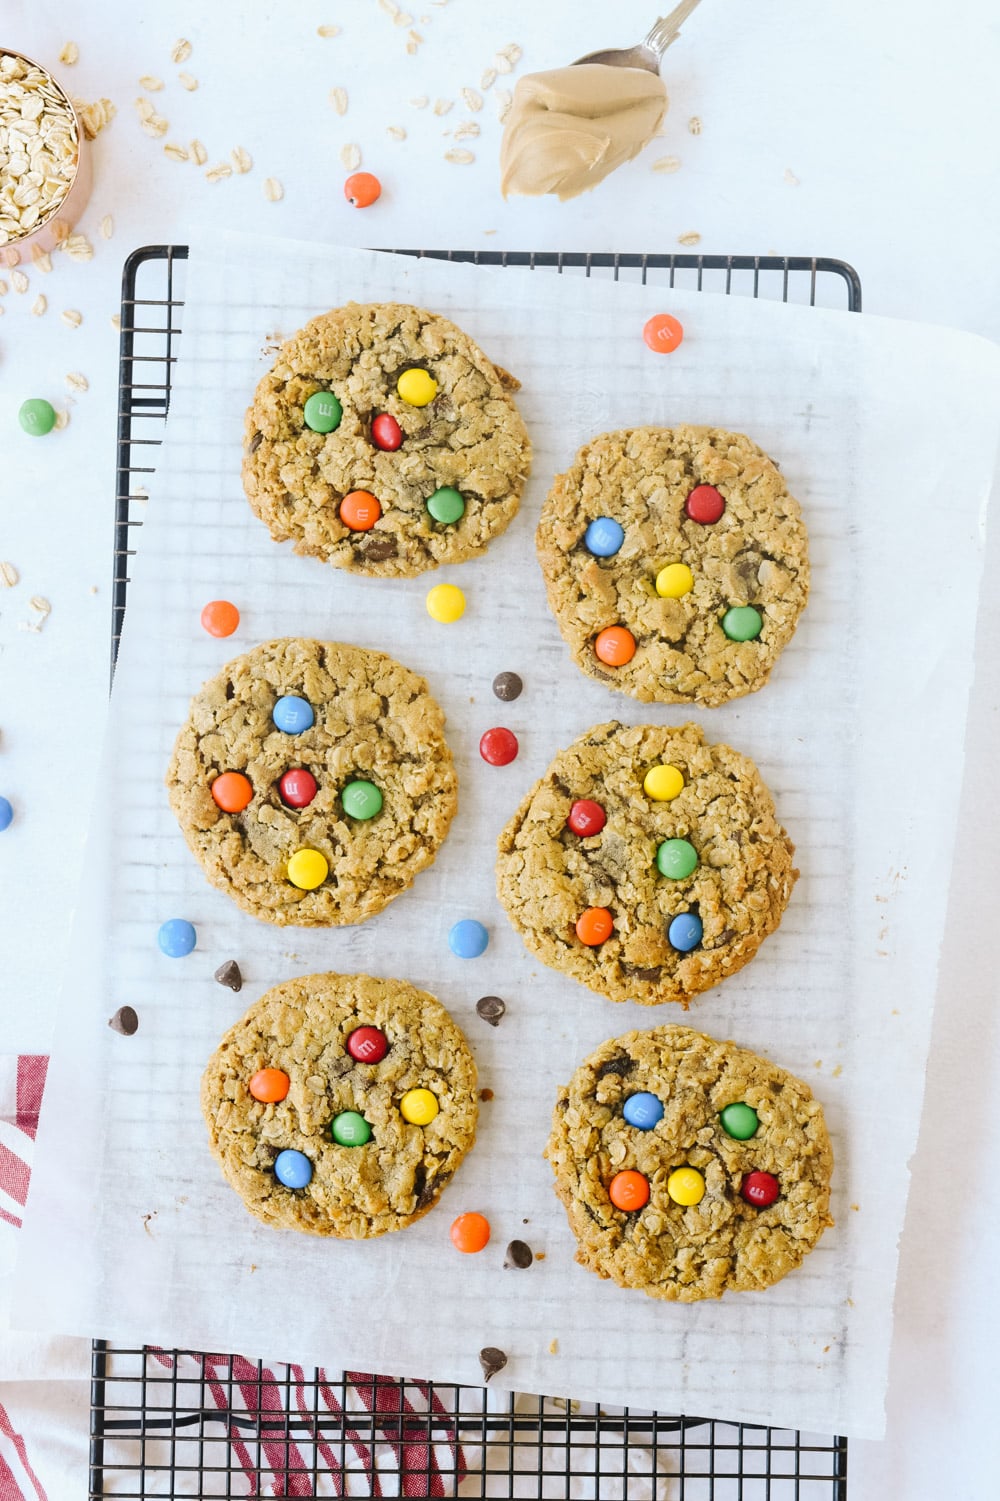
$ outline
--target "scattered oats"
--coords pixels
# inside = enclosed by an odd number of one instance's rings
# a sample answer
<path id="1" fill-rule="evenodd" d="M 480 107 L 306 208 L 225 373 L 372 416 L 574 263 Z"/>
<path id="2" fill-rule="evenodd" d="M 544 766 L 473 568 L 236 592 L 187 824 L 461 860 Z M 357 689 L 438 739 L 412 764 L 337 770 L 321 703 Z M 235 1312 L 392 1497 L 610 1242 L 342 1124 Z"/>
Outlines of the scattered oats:
<path id="1" fill-rule="evenodd" d="M 120 332 L 121 328 L 121 315 L 118 313 L 113 313 L 110 320 L 112 326 L 115 331 Z"/>
<path id="2" fill-rule="evenodd" d="M 66 385 L 73 391 L 81 394 L 85 392 L 89 389 L 89 383 L 86 377 L 80 372 L 71 372 L 66 377 Z"/>
<path id="3" fill-rule="evenodd" d="M 175 143 L 169 143 L 164 145 L 163 150 L 165 155 L 170 159 L 179 162 L 185 162 L 189 160 L 189 154 L 187 150 L 181 146 Z"/>
<path id="4" fill-rule="evenodd" d="M 5 311 L 3 305 L 0 305 L 0 315 L 3 315 Z"/>
<path id="5" fill-rule="evenodd" d="M 386 14 L 393 18 L 399 13 L 400 7 L 395 2 L 395 0 L 378 0 L 380 9 Z"/>
<path id="6" fill-rule="evenodd" d="M 409 102 L 411 106 L 417 109 L 422 109 L 426 108 L 429 102 L 429 97 L 425 95 L 414 98 L 411 98 Z"/>
<path id="7" fill-rule="evenodd" d="M 206 181 L 214 183 L 232 176 L 233 172 L 233 167 L 224 161 L 208 169 L 205 174 Z"/>
<path id="8" fill-rule="evenodd" d="M 19 270 L 14 270 L 11 274 L 11 283 L 16 293 L 23 294 L 29 290 L 29 279 L 25 273 Z"/>
<path id="9" fill-rule="evenodd" d="M 190 92 L 196 91 L 199 86 L 198 79 L 185 72 L 178 73 L 178 80 L 184 89 Z"/>
<path id="10" fill-rule="evenodd" d="M 491 236 L 497 234 L 496 228 L 483 231 L 484 236 Z"/>
<path id="11" fill-rule="evenodd" d="M 164 86 L 163 81 L 158 77 L 151 75 L 144 75 L 138 79 L 140 87 L 149 92 L 161 91 Z"/>
<path id="12" fill-rule="evenodd" d="M 470 164 L 475 161 L 475 157 L 472 152 L 464 149 L 454 149 L 445 153 L 444 159 L 449 162 L 455 164 Z"/>
<path id="13" fill-rule="evenodd" d="M 453 137 L 456 142 L 460 141 L 464 139 L 475 138 L 480 135 L 480 127 L 477 122 L 469 120 L 463 122 L 454 130 Z"/>
<path id="14" fill-rule="evenodd" d="M 496 73 L 505 75 L 511 73 L 513 69 L 513 64 L 509 58 L 503 53 L 498 53 L 494 60 Z"/>
<path id="15" fill-rule="evenodd" d="M 192 46 L 189 40 L 183 39 L 179 39 L 175 44 L 170 55 L 171 61 L 175 64 L 180 64 L 188 60 L 192 53 Z"/>
<path id="16" fill-rule="evenodd" d="M 440 98 L 435 101 L 433 112 L 436 116 L 442 117 L 448 114 L 453 107 L 454 101 L 446 99 Z"/>
<path id="17" fill-rule="evenodd" d="M 155 116 L 155 108 L 150 100 L 141 96 L 134 101 L 134 106 L 141 121 Z"/>
<path id="18" fill-rule="evenodd" d="M 52 268 L 52 264 L 49 252 L 36 243 L 31 250 L 32 260 L 37 270 L 45 274 L 51 273 Z"/>
<path id="19" fill-rule="evenodd" d="M 83 105 L 77 109 L 86 139 L 93 140 L 109 124 L 116 114 L 116 106 L 108 99 L 103 97 L 90 104 Z"/>
<path id="20" fill-rule="evenodd" d="M 59 56 L 59 61 L 66 66 L 72 66 L 76 64 L 79 58 L 79 50 L 78 45 L 74 42 L 70 41 L 65 44 Z"/>
<path id="21" fill-rule="evenodd" d="M 462 98 L 468 110 L 475 112 L 481 110 L 483 106 L 483 100 L 482 95 L 475 90 L 470 88 L 464 88 L 461 90 Z"/>
<path id="22" fill-rule="evenodd" d="M 53 219 L 49 226 L 49 230 L 57 245 L 61 247 L 69 235 L 71 226 L 65 221 L 58 219 Z"/>
<path id="23" fill-rule="evenodd" d="M 197 166 L 203 166 L 207 160 L 207 151 L 201 140 L 193 139 L 190 144 L 190 158 Z"/>
<path id="24" fill-rule="evenodd" d="M 39 294 L 32 305 L 30 311 L 35 316 L 43 316 L 47 310 L 47 299 L 43 294 Z"/>
<path id="25" fill-rule="evenodd" d="M 784 180 L 786 184 L 794 186 L 800 185 L 800 180 L 789 167 L 784 170 Z"/>
<path id="26" fill-rule="evenodd" d="M 77 328 L 80 326 L 83 320 L 82 315 L 78 310 L 72 309 L 66 309 L 61 314 L 61 319 L 68 327 Z"/>
<path id="27" fill-rule="evenodd" d="M 0 258 L 8 268 L 16 267 L 20 262 L 20 251 L 15 247 L 11 246 L 5 248 L 0 254 Z"/>
<path id="28" fill-rule="evenodd" d="M 696 116 L 688 120 L 688 131 L 693 135 L 700 135 L 702 132 L 702 122 L 700 118 Z"/>
<path id="29" fill-rule="evenodd" d="M 0 564 L 0 586 L 10 588 L 16 586 L 19 581 L 19 573 L 15 566 L 9 561 L 2 561 Z"/>
<path id="30" fill-rule="evenodd" d="M 58 409 L 56 413 L 56 418 L 54 427 L 57 431 L 65 429 L 69 424 L 70 418 L 68 410 L 64 409 Z"/>
<path id="31" fill-rule="evenodd" d="M 360 147 L 353 142 L 344 146 L 340 152 L 340 159 L 343 166 L 349 172 L 356 170 L 361 164 L 362 156 Z"/>
<path id="32" fill-rule="evenodd" d="M 675 156 L 665 156 L 655 160 L 651 165 L 651 170 L 658 173 L 675 173 L 681 168 L 681 159 Z"/>
<path id="33" fill-rule="evenodd" d="M 548 1348 L 548 1354 L 555 1355 L 558 1351 L 558 1340 L 554 1338 L 550 1341 Z"/>
<path id="34" fill-rule="evenodd" d="M 93 248 L 88 238 L 82 234 L 69 234 L 59 247 L 68 255 L 71 260 L 83 262 L 93 259 Z"/>
<path id="35" fill-rule="evenodd" d="M 339 116 L 345 115 L 348 107 L 348 96 L 345 88 L 338 86 L 331 90 L 329 96 L 329 102 Z"/>
<path id="36" fill-rule="evenodd" d="M 284 190 L 280 180 L 270 177 L 264 180 L 263 187 L 264 197 L 271 202 L 276 202 L 281 200 L 284 195 Z"/>
<path id="37" fill-rule="evenodd" d="M 112 236 L 114 231 L 114 223 L 111 214 L 103 216 L 98 227 L 102 238 L 109 241 Z"/>
<path id="38" fill-rule="evenodd" d="M 386 133 L 393 139 L 401 142 L 407 138 L 407 133 L 404 127 L 398 126 L 389 126 Z"/>
<path id="39" fill-rule="evenodd" d="M 90 595 L 97 595 L 99 591 L 97 585 L 91 585 L 88 591 Z"/>
<path id="40" fill-rule="evenodd" d="M 8 283 L 0 278 L 0 296 L 6 295 L 9 289 Z"/>
<path id="41" fill-rule="evenodd" d="M 48 73 L 18 55 L 0 52 L 0 245 L 4 245 L 49 220 L 67 194 L 76 171 L 79 148 L 79 123 L 70 102 Z"/>
<path id="42" fill-rule="evenodd" d="M 494 97 L 498 118 L 501 124 L 504 122 L 510 110 L 512 103 L 512 92 L 504 89 L 499 89 L 495 91 Z"/>
<path id="43" fill-rule="evenodd" d="M 501 50 L 499 55 L 504 57 L 509 60 L 512 65 L 516 65 L 520 60 L 523 55 L 523 49 L 517 44 L 510 44 Z"/>
<path id="44" fill-rule="evenodd" d="M 700 243 L 702 238 L 700 233 L 691 231 L 693 232 L 686 232 L 678 236 L 678 243 L 685 246 L 694 246 Z"/>
<path id="45" fill-rule="evenodd" d="M 41 631 L 46 619 L 51 612 L 51 604 L 46 598 L 37 595 L 32 597 L 29 602 L 30 609 L 34 612 L 37 618 L 31 621 L 21 623 L 21 629 L 29 630 L 37 633 Z"/>
<path id="46" fill-rule="evenodd" d="M 317 35 L 323 38 L 333 38 L 340 34 L 341 29 L 338 25 L 330 24 L 320 25 L 317 29 Z"/>
<path id="47" fill-rule="evenodd" d="M 410 26 L 413 20 L 413 16 L 406 12 L 397 10 L 393 18 L 395 25 L 400 28 Z"/>
<path id="48" fill-rule="evenodd" d="M 415 47 L 421 45 L 424 40 L 423 36 L 414 30 L 409 31 L 409 38 Z"/>
<path id="49" fill-rule="evenodd" d="M 160 138 L 166 134 L 169 127 L 169 120 L 155 113 L 150 117 L 141 121 L 141 127 L 146 134 L 154 138 Z"/>
<path id="50" fill-rule="evenodd" d="M 249 173 L 253 165 L 253 161 L 248 151 L 242 147 L 237 147 L 232 150 L 231 155 L 236 172 L 242 175 Z"/>
<path id="51" fill-rule="evenodd" d="M 489 68 L 484 71 L 480 81 L 480 87 L 483 91 L 487 91 L 492 87 L 496 80 L 497 74 L 496 69 Z"/>

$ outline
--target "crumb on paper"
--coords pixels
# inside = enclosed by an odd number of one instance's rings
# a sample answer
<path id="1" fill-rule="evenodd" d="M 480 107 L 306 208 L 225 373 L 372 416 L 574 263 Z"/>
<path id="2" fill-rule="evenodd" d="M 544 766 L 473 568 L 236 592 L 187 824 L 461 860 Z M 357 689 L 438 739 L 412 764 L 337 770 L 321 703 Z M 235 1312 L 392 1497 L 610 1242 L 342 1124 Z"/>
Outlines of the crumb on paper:
<path id="1" fill-rule="evenodd" d="M 340 26 L 333 24 L 324 24 L 317 27 L 317 35 L 322 38 L 327 39 L 335 37 L 339 35 L 341 31 Z"/>
<path id="2" fill-rule="evenodd" d="M 822 1068 L 823 1064 L 822 1059 L 814 1060 L 813 1067 L 818 1070 Z"/>
<path id="3" fill-rule="evenodd" d="M 494 1091 L 490 1088 L 484 1088 L 479 1091 L 479 1097 L 482 1102 L 491 1102 L 495 1097 Z"/>
<path id="4" fill-rule="evenodd" d="M 19 581 L 19 573 L 16 567 L 10 561 L 0 561 L 0 587 L 9 588 L 15 587 Z"/>
<path id="5" fill-rule="evenodd" d="M 146 74 L 140 77 L 138 81 L 140 87 L 147 92 L 154 92 L 161 91 L 164 87 L 163 80 L 153 75 Z"/>
<path id="6" fill-rule="evenodd" d="M 340 85 L 330 90 L 329 97 L 329 102 L 340 117 L 346 114 L 348 106 L 348 94 L 346 89 Z"/>
<path id="7" fill-rule="evenodd" d="M 348 143 L 340 150 L 340 160 L 344 168 L 349 172 L 356 170 L 361 165 L 362 157 L 361 148 L 355 143 Z"/>
<path id="8" fill-rule="evenodd" d="M 203 166 L 207 161 L 207 150 L 200 140 L 195 139 L 191 141 L 189 149 L 191 158 L 194 163 L 199 166 Z"/>
<path id="9" fill-rule="evenodd" d="M 651 170 L 658 173 L 665 173 L 669 174 L 677 172 L 681 166 L 681 159 L 674 155 L 668 155 L 657 159 L 651 163 Z"/>
<path id="10" fill-rule="evenodd" d="M 282 951 L 282 957 L 291 961 L 298 962 L 301 960 L 301 956 L 295 951 Z"/>
<path id="11" fill-rule="evenodd" d="M 699 232 L 689 231 L 678 236 L 678 243 L 685 246 L 694 246 L 700 243 L 702 237 Z"/>
<path id="12" fill-rule="evenodd" d="M 157 1217 L 158 1212 L 154 1211 L 152 1212 L 142 1215 L 143 1227 L 146 1233 L 152 1238 L 152 1232 L 150 1228 L 150 1222 Z"/>
<path id="13" fill-rule="evenodd" d="M 187 162 L 189 159 L 189 153 L 185 148 L 176 143 L 166 143 L 163 148 L 164 154 L 170 159 L 179 162 Z"/>
<path id="14" fill-rule="evenodd" d="M 98 585 L 90 585 L 88 592 L 91 596 L 96 596 L 99 592 Z"/>
<path id="15" fill-rule="evenodd" d="M 484 236 L 488 236 L 495 235 L 498 231 L 494 228 L 495 229 L 488 229 L 483 231 Z"/>
<path id="16" fill-rule="evenodd" d="M 115 331 L 120 332 L 121 328 L 121 317 L 120 313 L 115 313 L 111 315 L 110 320 L 112 327 Z"/>
<path id="17" fill-rule="evenodd" d="M 266 199 L 270 202 L 278 202 L 283 198 L 284 194 L 283 186 L 279 180 L 273 177 L 269 177 L 264 180 L 263 187 L 263 192 Z"/>
<path id="18" fill-rule="evenodd" d="M 409 99 L 409 104 L 416 109 L 425 109 L 429 103 L 429 97 L 425 95 Z"/>
<path id="19" fill-rule="evenodd" d="M 184 89 L 190 92 L 196 91 L 199 86 L 198 79 L 186 72 L 182 72 L 178 74 L 178 80 Z"/>
<path id="20" fill-rule="evenodd" d="M 794 186 L 800 185 L 800 180 L 790 168 L 786 168 L 784 172 L 784 182 L 789 185 Z"/>
<path id="21" fill-rule="evenodd" d="M 111 240 L 114 230 L 114 226 L 113 217 L 109 214 L 102 217 L 99 226 L 100 236 L 106 240 Z"/>
<path id="22" fill-rule="evenodd" d="M 192 44 L 186 39 L 179 39 L 175 44 L 171 51 L 170 58 L 173 63 L 178 65 L 188 60 L 192 53 Z"/>
<path id="23" fill-rule="evenodd" d="M 837 1064 L 832 1071 L 832 1077 L 836 1078 L 840 1077 L 843 1071 L 843 1067 L 841 1064 Z"/>
<path id="24" fill-rule="evenodd" d="M 853 1203 L 850 1205 L 850 1209 L 855 1212 L 858 1212 L 860 1207 L 858 1203 Z"/>
<path id="25" fill-rule="evenodd" d="M 231 151 L 231 156 L 236 172 L 241 175 L 245 175 L 251 171 L 253 165 L 253 161 L 249 152 L 241 146 L 238 146 Z"/>
<path id="26" fill-rule="evenodd" d="M 690 134 L 697 136 L 702 133 L 702 122 L 699 116 L 694 116 L 689 119 L 687 128 Z"/>
<path id="27" fill-rule="evenodd" d="M 233 168 L 229 163 L 221 162 L 208 169 L 204 175 L 207 182 L 214 183 L 228 178 L 233 175 Z"/>
<path id="28" fill-rule="evenodd" d="M 554 1355 L 558 1353 L 558 1339 L 553 1337 L 548 1346 L 548 1352 L 550 1355 Z M 559 1399 L 553 1399 L 558 1401 Z"/>
<path id="29" fill-rule="evenodd" d="M 465 149 L 454 149 L 444 153 L 444 159 L 453 164 L 469 164 L 474 163 L 476 159 L 474 153 Z"/>
<path id="30" fill-rule="evenodd" d="M 543 1251 L 538 1251 L 534 1253 L 534 1259 L 537 1261 L 544 1261 L 546 1258 L 546 1253 Z"/>
<path id="31" fill-rule="evenodd" d="M 74 41 L 68 41 L 63 47 L 59 55 L 59 62 L 66 66 L 73 66 L 78 62 L 79 56 L 79 47 Z"/>

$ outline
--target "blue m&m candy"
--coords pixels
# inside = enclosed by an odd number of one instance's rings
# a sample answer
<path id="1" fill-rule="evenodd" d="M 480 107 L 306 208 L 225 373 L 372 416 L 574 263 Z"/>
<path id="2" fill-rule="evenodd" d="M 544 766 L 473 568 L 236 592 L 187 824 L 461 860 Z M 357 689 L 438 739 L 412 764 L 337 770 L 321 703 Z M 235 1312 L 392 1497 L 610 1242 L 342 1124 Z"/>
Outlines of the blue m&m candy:
<path id="1" fill-rule="evenodd" d="M 463 919 L 454 924 L 449 933 L 449 946 L 455 957 L 466 958 L 479 957 L 486 950 L 489 940 L 488 931 L 482 923 L 473 919 Z"/>
<path id="2" fill-rule="evenodd" d="M 313 709 L 307 700 L 298 696 L 284 695 L 276 701 L 272 714 L 273 721 L 277 729 L 289 735 L 300 734 L 312 727 L 316 718 Z"/>
<path id="3" fill-rule="evenodd" d="M 588 550 L 592 555 L 600 557 L 611 557 L 619 551 L 624 541 L 624 530 L 618 522 L 608 517 L 599 517 L 590 523 L 586 530 L 584 541 Z"/>
<path id="4" fill-rule="evenodd" d="M 195 927 L 186 919 L 174 918 L 164 922 L 158 930 L 158 945 L 165 956 L 173 958 L 186 956 L 195 948 L 197 937 Z"/>
<path id="5" fill-rule="evenodd" d="M 0 796 L 0 832 L 8 828 L 14 817 L 12 805 L 7 798 Z"/>
<path id="6" fill-rule="evenodd" d="M 664 1107 L 659 1098 L 647 1091 L 632 1095 L 625 1103 L 623 1109 L 624 1118 L 631 1125 L 643 1131 L 651 1130 L 664 1116 Z"/>
<path id="7" fill-rule="evenodd" d="M 700 917 L 692 912 L 685 912 L 673 917 L 668 929 L 668 939 L 674 949 L 683 953 L 690 952 L 700 944 L 703 936 L 703 927 Z"/>
<path id="8" fill-rule="evenodd" d="M 275 1175 L 281 1183 L 290 1188 L 298 1189 L 307 1186 L 313 1174 L 312 1164 L 304 1154 L 294 1149 L 285 1149 L 278 1154 L 274 1164 Z"/>

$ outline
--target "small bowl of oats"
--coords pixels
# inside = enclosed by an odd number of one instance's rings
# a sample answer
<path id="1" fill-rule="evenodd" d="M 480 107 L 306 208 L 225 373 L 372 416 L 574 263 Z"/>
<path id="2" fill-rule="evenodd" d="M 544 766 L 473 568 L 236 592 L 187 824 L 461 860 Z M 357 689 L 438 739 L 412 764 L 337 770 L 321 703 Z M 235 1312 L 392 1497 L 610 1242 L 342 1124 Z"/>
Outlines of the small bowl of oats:
<path id="1" fill-rule="evenodd" d="M 83 125 L 70 98 L 45 68 L 28 57 L 0 48 L 0 251 L 32 244 L 49 251 L 65 239 L 89 196 L 91 180 L 90 158 Z"/>

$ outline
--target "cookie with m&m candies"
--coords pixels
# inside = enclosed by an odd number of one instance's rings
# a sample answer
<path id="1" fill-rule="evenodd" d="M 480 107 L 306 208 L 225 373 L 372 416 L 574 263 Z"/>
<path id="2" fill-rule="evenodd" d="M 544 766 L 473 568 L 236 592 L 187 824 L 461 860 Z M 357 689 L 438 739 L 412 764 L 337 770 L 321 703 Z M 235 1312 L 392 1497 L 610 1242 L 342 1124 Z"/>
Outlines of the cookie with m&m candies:
<path id="1" fill-rule="evenodd" d="M 799 504 L 790 494 L 777 464 L 748 437 L 717 428 L 682 426 L 671 429 L 645 427 L 601 434 L 582 446 L 569 470 L 556 477 L 541 513 L 535 541 L 551 609 L 578 668 L 611 688 L 642 700 L 717 705 L 762 687 L 794 632 L 809 593 L 808 539 Z"/>
<path id="2" fill-rule="evenodd" d="M 765 1290 L 799 1266 L 832 1222 L 829 1211 L 833 1153 L 821 1106 L 804 1081 L 757 1053 L 684 1027 L 667 1025 L 609 1040 L 586 1058 L 557 1096 L 546 1154 L 577 1245 L 576 1261 L 603 1277 L 656 1298 L 688 1302 L 733 1292 Z"/>

